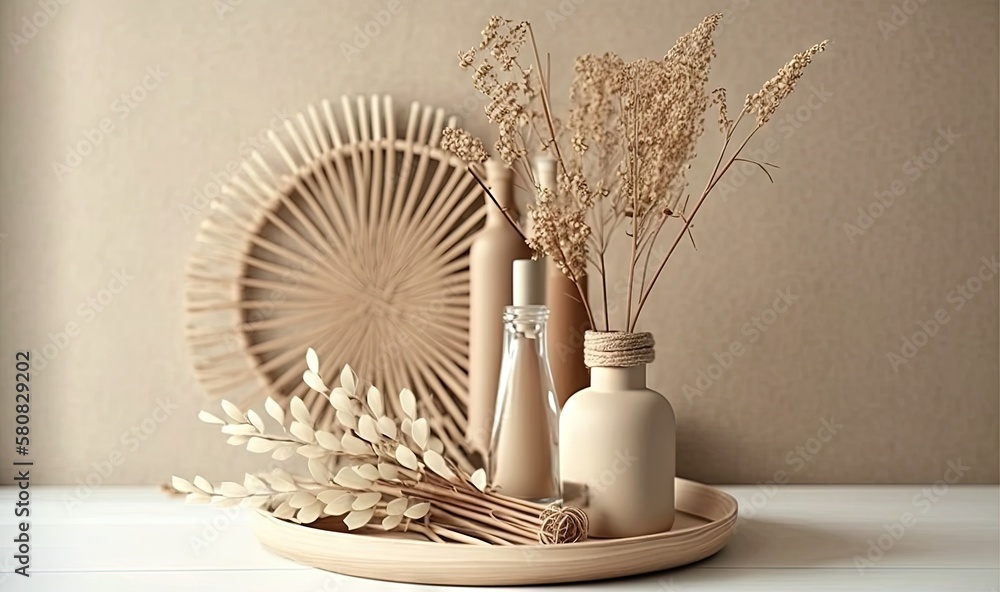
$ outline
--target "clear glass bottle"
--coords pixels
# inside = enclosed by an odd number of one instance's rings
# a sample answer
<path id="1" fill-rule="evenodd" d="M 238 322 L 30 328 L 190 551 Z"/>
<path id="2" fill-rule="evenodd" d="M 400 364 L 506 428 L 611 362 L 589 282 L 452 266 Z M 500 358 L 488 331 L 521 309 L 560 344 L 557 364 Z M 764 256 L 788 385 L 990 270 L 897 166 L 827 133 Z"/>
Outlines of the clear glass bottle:
<path id="1" fill-rule="evenodd" d="M 506 307 L 503 318 L 504 322 L 503 359 L 489 457 L 489 481 L 498 492 L 510 496 L 542 503 L 559 503 L 562 499 L 558 460 L 559 407 L 549 364 L 546 340 L 546 328 L 549 312 L 544 303 L 545 261 L 516 261 L 514 267 L 514 305 Z"/>

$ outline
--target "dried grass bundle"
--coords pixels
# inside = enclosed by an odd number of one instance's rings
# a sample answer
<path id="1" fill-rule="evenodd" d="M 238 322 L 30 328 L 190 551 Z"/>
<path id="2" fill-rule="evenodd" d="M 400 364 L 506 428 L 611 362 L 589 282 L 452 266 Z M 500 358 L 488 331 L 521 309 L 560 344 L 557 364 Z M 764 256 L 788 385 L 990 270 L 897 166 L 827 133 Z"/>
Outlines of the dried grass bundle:
<path id="1" fill-rule="evenodd" d="M 788 96 L 815 54 L 825 50 L 825 41 L 793 57 L 759 92 L 749 95 L 735 119 L 729 119 L 725 88 L 707 92 L 711 64 L 716 55 L 712 36 L 723 16 L 714 13 L 677 41 L 662 59 L 626 62 L 613 53 L 578 56 L 570 89 L 570 106 L 564 127 L 552 112 L 547 66 L 543 68 L 531 25 L 494 16 L 489 21 L 478 46 L 458 55 L 461 67 L 471 70 L 475 88 L 491 99 L 485 114 L 500 132 L 494 150 L 535 194 L 535 203 L 529 206 L 532 234 L 525 239 L 538 256 L 549 256 L 578 287 L 595 327 L 593 310 L 583 282 L 588 264 L 594 266 L 601 277 L 604 330 L 611 330 L 606 257 L 611 239 L 624 231 L 631 245 L 623 330 L 633 331 L 652 288 L 678 244 L 690 231 L 692 221 L 706 198 L 735 161 L 748 161 L 766 170 L 771 164 L 757 162 L 742 156 L 744 148 Z M 704 115 L 710 104 L 718 105 L 723 144 L 713 170 L 702 192 L 689 193 L 687 175 L 704 129 Z M 469 162 L 471 171 L 477 175 L 477 164 L 488 158 L 482 143 L 463 130 L 451 130 L 441 146 Z M 558 161 L 558 185 L 555 194 L 535 182 L 530 156 L 538 151 L 550 153 Z M 663 256 L 653 252 L 661 231 L 669 220 L 678 220 L 680 227 Z M 745 116 L 753 114 L 756 120 L 741 141 L 733 137 Z"/>
<path id="2" fill-rule="evenodd" d="M 307 459 L 309 476 L 295 476 L 280 468 L 264 475 L 246 474 L 243 483 L 224 482 L 216 486 L 199 476 L 190 481 L 174 476 L 171 484 L 191 502 L 208 502 L 225 507 L 243 505 L 265 510 L 278 518 L 306 524 L 327 516 L 339 516 L 350 531 L 366 527 L 381 531 L 402 530 L 418 533 L 433 541 L 500 545 L 572 542 L 586 538 L 586 516 L 574 508 L 547 507 L 496 494 L 489 489 L 482 468 L 470 474 L 443 454 L 443 442 L 432 434 L 428 420 L 418 415 L 417 400 L 411 391 L 404 389 L 397 397 L 405 418 L 398 422 L 389 415 L 387 402 L 376 386 L 361 384 L 348 366 L 340 374 L 341 386 L 330 390 L 320 375 L 318 355 L 309 348 L 303 380 L 313 390 L 327 398 L 344 433 L 339 437 L 316 424 L 310 410 L 298 396 L 290 399 L 290 420 L 280 404 L 268 397 L 264 411 L 281 428 L 278 432 L 269 431 L 262 416 L 252 409 L 244 413 L 235 405 L 223 399 L 224 418 L 202 411 L 199 419 L 219 426 L 231 445 L 245 445 L 249 452 L 269 454 L 278 461 L 298 456 Z"/>

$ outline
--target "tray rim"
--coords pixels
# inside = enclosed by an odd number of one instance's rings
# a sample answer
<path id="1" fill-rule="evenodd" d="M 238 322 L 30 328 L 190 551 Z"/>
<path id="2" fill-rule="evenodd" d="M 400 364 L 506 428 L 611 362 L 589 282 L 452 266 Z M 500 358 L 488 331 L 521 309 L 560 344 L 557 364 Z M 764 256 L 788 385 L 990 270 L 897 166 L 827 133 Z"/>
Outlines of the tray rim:
<path id="1" fill-rule="evenodd" d="M 654 569 L 642 569 L 619 571 L 603 577 L 545 579 L 537 584 L 606 579 L 669 569 L 704 559 L 718 552 L 727 544 L 733 533 L 738 513 L 738 503 L 733 496 L 715 487 L 686 479 L 675 478 L 675 487 L 687 489 L 690 495 L 708 496 L 715 502 L 721 504 L 719 517 L 704 516 L 709 512 L 689 512 L 678 506 L 678 511 L 700 518 L 709 522 L 677 530 L 619 539 L 597 539 L 562 545 L 522 545 L 504 546 L 446 545 L 452 561 L 481 560 L 486 552 L 500 563 L 529 553 L 534 557 L 571 561 L 576 553 L 589 554 L 604 550 L 642 552 L 644 547 L 649 547 L 650 552 L 663 550 L 657 545 L 669 545 L 671 540 L 683 537 L 698 537 L 691 543 L 702 548 L 689 559 Z M 311 537 L 323 537 L 335 545 L 342 545 L 351 537 L 362 537 L 355 542 L 366 544 L 387 544 L 400 551 L 427 552 L 442 549 L 442 544 L 429 541 L 402 539 L 391 539 L 370 534 L 351 533 L 315 528 L 278 519 L 265 512 L 257 510 L 254 517 L 254 532 L 260 544 L 271 552 L 301 564 L 332 572 L 373 579 L 401 582 L 428 584 L 437 583 L 420 579 L 382 578 L 332 569 L 327 562 L 302 560 L 300 551 L 290 546 L 274 545 L 276 529 L 281 529 L 284 536 L 290 536 L 295 531 Z M 487 585 L 523 585 L 531 582 L 516 578 L 507 583 L 492 583 Z M 350 554 L 331 554 L 326 555 L 340 561 L 351 560 Z M 461 585 L 482 586 L 487 584 L 469 581 L 461 584 L 450 583 L 444 585 Z M 269 530 L 272 536 L 265 536 Z"/>

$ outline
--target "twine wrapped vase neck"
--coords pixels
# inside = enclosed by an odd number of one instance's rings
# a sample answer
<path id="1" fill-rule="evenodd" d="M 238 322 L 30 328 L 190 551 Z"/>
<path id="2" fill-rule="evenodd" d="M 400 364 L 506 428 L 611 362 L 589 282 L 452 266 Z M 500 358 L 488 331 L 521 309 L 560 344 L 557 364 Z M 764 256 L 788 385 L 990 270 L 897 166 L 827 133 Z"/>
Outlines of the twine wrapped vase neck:
<path id="1" fill-rule="evenodd" d="M 587 367 L 592 368 L 626 368 L 652 363 L 655 357 L 653 335 L 647 332 L 631 333 L 614 331 L 610 332 L 586 331 L 584 341 L 584 360 Z"/>

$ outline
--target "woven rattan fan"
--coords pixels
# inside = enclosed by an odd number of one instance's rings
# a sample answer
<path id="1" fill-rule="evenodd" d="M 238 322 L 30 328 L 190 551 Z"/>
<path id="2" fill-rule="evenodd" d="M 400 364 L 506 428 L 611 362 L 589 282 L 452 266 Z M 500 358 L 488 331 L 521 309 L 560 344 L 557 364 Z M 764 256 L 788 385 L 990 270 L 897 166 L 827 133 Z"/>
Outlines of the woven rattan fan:
<path id="1" fill-rule="evenodd" d="M 339 118 L 328 100 L 285 122 L 284 139 L 272 134 L 271 141 L 284 168 L 280 169 L 255 152 L 226 187 L 203 222 L 187 273 L 186 304 L 188 315 L 187 336 L 193 352 L 196 375 L 210 395 L 254 403 L 267 395 L 286 402 L 295 394 L 304 398 L 315 416 L 331 413 L 327 401 L 309 396 L 302 381 L 303 355 L 308 347 L 315 347 L 329 376 L 346 363 L 390 393 L 408 387 L 417 394 L 425 416 L 434 423 L 452 458 L 468 465 L 463 449 L 468 377 L 468 256 L 471 240 L 485 214 L 482 193 L 461 162 L 437 147 L 445 121 L 445 111 L 412 103 L 403 137 L 398 136 L 391 97 L 342 99 Z"/>

